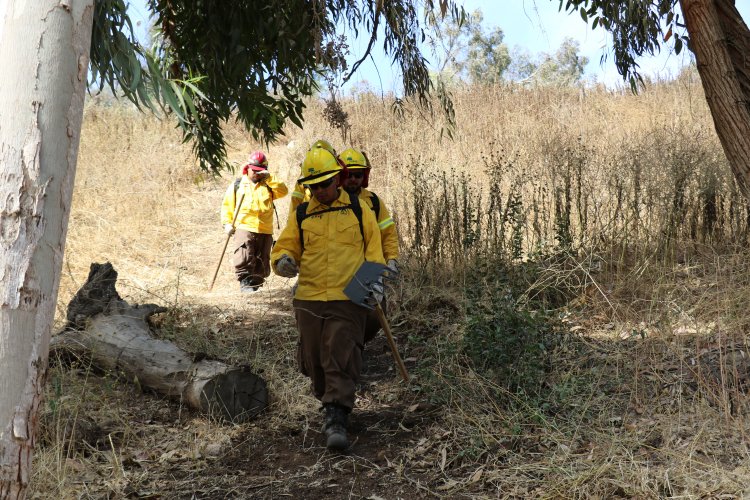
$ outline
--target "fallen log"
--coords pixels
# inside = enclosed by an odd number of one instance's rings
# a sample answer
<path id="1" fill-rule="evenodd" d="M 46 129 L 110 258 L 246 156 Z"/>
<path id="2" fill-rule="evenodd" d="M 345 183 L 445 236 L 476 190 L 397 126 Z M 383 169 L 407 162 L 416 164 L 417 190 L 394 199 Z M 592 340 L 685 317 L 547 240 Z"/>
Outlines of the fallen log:
<path id="1" fill-rule="evenodd" d="M 154 338 L 148 323 L 150 316 L 168 309 L 152 304 L 131 306 L 119 296 L 115 288 L 117 273 L 110 263 L 100 264 L 92 263 L 87 281 L 68 305 L 66 329 L 52 338 L 51 349 L 65 349 L 91 358 L 93 364 L 101 369 L 121 372 L 143 387 L 177 399 L 200 411 L 235 422 L 243 422 L 253 417 L 266 408 L 268 401 L 266 382 L 246 367 L 237 367 L 213 360 L 194 360 L 192 356 L 172 343 Z"/>

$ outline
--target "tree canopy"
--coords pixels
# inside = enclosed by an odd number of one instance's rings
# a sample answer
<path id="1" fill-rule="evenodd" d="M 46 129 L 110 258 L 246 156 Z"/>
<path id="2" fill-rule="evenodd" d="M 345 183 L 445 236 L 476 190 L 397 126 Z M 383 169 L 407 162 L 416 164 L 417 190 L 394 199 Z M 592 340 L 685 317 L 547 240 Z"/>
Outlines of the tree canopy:
<path id="1" fill-rule="evenodd" d="M 361 33 L 369 37 L 368 47 L 345 77 L 345 82 L 369 54 L 380 35 L 383 49 L 401 71 L 404 96 L 431 110 L 429 95 L 436 92 L 450 118 L 451 109 L 444 87 L 432 84 L 420 44 L 424 40 L 422 12 L 410 0 L 338 0 L 327 2 L 300 0 L 242 0 L 211 2 L 203 0 L 148 0 L 148 7 L 156 23 L 152 46 L 147 50 L 134 36 L 125 0 L 97 0 L 91 50 L 91 84 L 121 93 L 140 107 L 174 113 L 185 141 L 192 141 L 201 168 L 214 173 L 228 166 L 225 159 L 226 146 L 221 127 L 224 122 L 235 119 L 245 125 L 255 139 L 267 142 L 277 139 L 288 122 L 301 126 L 305 98 L 316 90 L 316 75 L 340 67 L 337 41 L 344 27 L 356 36 Z M 463 11 L 451 0 L 423 0 L 424 12 L 438 11 L 441 16 L 462 17 Z"/>
<path id="2" fill-rule="evenodd" d="M 622 1 L 600 0 L 559 0 L 559 9 L 572 13 L 578 12 L 584 22 L 591 23 L 592 29 L 600 27 L 608 31 L 612 36 L 612 45 L 614 60 L 618 72 L 631 86 L 634 91 L 643 80 L 638 70 L 637 58 L 644 55 L 653 55 L 661 51 L 663 43 L 670 43 L 678 55 L 688 42 L 688 35 L 676 9 L 679 0 L 632 0 Z"/>
<path id="3" fill-rule="evenodd" d="M 573 85 L 581 81 L 585 68 L 588 63 L 588 58 L 580 55 L 580 45 L 576 40 L 566 37 L 554 54 L 544 53 L 534 56 L 522 49 L 515 49 L 510 56 L 511 62 L 507 72 L 507 77 L 514 81 L 525 84 L 529 83 L 562 87 Z"/>
<path id="4" fill-rule="evenodd" d="M 502 81 L 504 73 L 511 61 L 508 48 L 504 41 L 504 33 L 500 27 L 484 27 L 484 16 L 480 8 L 460 18 L 451 18 L 441 17 L 439 10 L 428 16 L 429 37 L 428 41 L 432 51 L 437 60 L 437 72 L 449 82 L 457 80 L 473 83 L 490 84 Z"/>
<path id="5" fill-rule="evenodd" d="M 559 48 L 552 54 L 545 53 L 533 54 L 522 48 L 516 47 L 510 49 L 504 41 L 504 32 L 499 26 L 485 27 L 484 16 L 479 8 L 460 19 L 440 18 L 438 11 L 428 18 L 428 43 L 436 60 L 437 77 L 451 83 L 494 84 L 506 81 L 544 85 L 565 86 L 575 84 L 581 80 L 588 59 L 580 55 L 580 44 L 571 38 L 564 39 Z"/>

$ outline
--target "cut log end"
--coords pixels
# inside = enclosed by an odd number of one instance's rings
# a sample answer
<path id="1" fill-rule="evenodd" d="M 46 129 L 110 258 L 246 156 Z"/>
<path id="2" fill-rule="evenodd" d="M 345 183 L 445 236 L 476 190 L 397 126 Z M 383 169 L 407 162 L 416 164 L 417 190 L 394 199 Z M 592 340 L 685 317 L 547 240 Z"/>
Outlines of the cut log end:
<path id="1" fill-rule="evenodd" d="M 246 422 L 268 407 L 268 395 L 265 381 L 245 367 L 232 367 L 220 361 L 197 360 L 174 344 L 153 337 L 147 320 L 153 314 L 167 310 L 154 304 L 132 306 L 120 298 L 115 288 L 117 273 L 109 263 L 101 264 L 92 263 L 88 281 L 78 292 L 68 307 L 68 327 L 64 334 L 55 336 L 52 342 L 55 346 L 71 346 L 74 353 L 80 348 L 85 353 L 91 353 L 92 363 L 104 369 L 121 371 L 131 380 L 137 378 L 144 387 L 178 398 L 192 408 L 198 409 L 216 418 L 236 422 Z"/>
<path id="2" fill-rule="evenodd" d="M 213 378 L 204 385 L 201 396 L 201 408 L 208 413 L 236 423 L 246 422 L 262 412 L 268 406 L 268 395 L 266 383 L 262 378 L 245 369 L 236 369 Z"/>

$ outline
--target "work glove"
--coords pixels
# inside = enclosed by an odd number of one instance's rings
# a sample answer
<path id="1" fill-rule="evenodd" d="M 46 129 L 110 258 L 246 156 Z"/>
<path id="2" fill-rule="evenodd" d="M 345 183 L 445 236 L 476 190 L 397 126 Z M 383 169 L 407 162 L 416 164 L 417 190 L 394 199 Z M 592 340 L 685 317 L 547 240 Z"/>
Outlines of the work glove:
<path id="1" fill-rule="evenodd" d="M 299 270 L 298 266 L 293 258 L 285 254 L 283 254 L 276 262 L 276 270 L 277 274 L 283 277 L 292 278 L 298 274 Z"/>
<path id="2" fill-rule="evenodd" d="M 375 307 L 383 301 L 384 295 L 384 289 L 385 291 L 382 275 L 375 282 L 370 285 L 370 297 L 368 303 Z"/>
<path id="3" fill-rule="evenodd" d="M 395 275 L 399 273 L 399 266 L 398 262 L 394 259 L 389 259 L 386 264 L 389 269 L 389 273 Z"/>
<path id="4" fill-rule="evenodd" d="M 226 234 L 231 236 L 232 235 L 235 233 L 235 229 L 233 225 L 231 224 L 224 224 L 224 230 Z"/>

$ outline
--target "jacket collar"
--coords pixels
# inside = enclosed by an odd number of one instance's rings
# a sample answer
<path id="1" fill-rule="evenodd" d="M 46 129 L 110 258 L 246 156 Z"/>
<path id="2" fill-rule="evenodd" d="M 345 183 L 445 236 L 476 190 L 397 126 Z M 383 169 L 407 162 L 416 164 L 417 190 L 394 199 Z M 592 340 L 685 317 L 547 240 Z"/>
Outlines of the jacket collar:
<path id="1" fill-rule="evenodd" d="M 315 211 L 319 208 L 324 209 L 330 207 L 350 205 L 351 201 L 349 195 L 343 188 L 339 187 L 339 195 L 337 199 L 333 201 L 332 205 L 325 205 L 321 203 L 312 195 L 308 209 L 308 213 Z"/>

